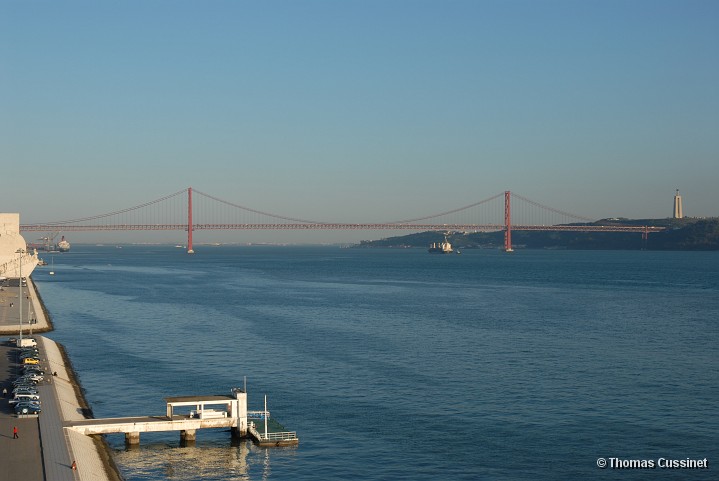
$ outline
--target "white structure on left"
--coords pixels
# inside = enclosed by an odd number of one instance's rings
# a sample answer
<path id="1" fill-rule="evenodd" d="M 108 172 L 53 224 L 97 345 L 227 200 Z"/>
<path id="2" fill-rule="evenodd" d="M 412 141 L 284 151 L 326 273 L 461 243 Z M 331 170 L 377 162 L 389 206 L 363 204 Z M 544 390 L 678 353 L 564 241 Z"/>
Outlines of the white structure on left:
<path id="1" fill-rule="evenodd" d="M 17 278 L 21 276 L 25 277 L 29 276 L 37 265 L 39 261 L 37 251 L 27 252 L 26 240 L 20 235 L 20 213 L 0 213 L 0 278 Z"/>

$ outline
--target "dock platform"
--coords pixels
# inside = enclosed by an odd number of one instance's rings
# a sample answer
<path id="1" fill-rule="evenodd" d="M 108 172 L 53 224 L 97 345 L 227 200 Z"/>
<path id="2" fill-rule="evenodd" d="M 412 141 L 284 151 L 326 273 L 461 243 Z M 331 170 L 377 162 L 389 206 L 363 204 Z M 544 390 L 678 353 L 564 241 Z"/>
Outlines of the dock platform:
<path id="1" fill-rule="evenodd" d="M 248 422 L 248 418 L 259 419 L 269 419 L 270 411 L 247 411 L 247 395 L 243 390 L 236 388 L 231 391 L 233 396 L 214 395 L 206 396 L 186 396 L 166 398 L 166 415 L 78 420 L 66 423 L 65 427 L 75 432 L 85 435 L 103 435 L 124 432 L 126 445 L 140 444 L 140 433 L 174 431 L 180 432 L 180 442 L 184 445 L 195 441 L 197 430 L 219 428 L 225 429 L 229 428 L 234 436 L 240 438 L 250 437 L 257 445 L 268 447 L 297 445 L 299 440 L 295 432 L 277 431 L 268 428 L 269 424 L 265 423 L 265 429 L 260 432 L 253 421 Z M 207 408 L 207 406 L 221 407 L 223 409 Z M 178 410 L 188 412 L 177 414 Z M 273 427 L 280 426 L 276 422 Z"/>

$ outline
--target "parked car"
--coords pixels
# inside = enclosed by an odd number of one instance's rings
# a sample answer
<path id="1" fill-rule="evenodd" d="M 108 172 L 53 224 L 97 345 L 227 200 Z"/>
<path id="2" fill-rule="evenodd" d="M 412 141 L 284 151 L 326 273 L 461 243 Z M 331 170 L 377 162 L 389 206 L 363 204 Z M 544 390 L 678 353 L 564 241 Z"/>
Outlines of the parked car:
<path id="1" fill-rule="evenodd" d="M 24 364 L 39 364 L 39 359 L 33 358 L 26 358 L 22 360 L 23 365 Z"/>
<path id="2" fill-rule="evenodd" d="M 21 348 L 30 347 L 36 347 L 37 345 L 36 339 L 32 338 L 22 338 L 24 339 L 19 339 L 16 341 L 16 345 Z"/>
<path id="3" fill-rule="evenodd" d="M 23 386 L 28 387 L 35 387 L 38 383 L 29 379 L 20 378 L 18 379 L 17 379 L 12 382 L 14 388 L 15 387 L 19 387 Z"/>
<path id="4" fill-rule="evenodd" d="M 32 389 L 35 387 L 33 386 L 22 386 L 21 389 Z M 14 396 L 16 394 L 20 394 L 19 392 L 17 393 L 14 392 L 9 394 L 12 396 Z M 33 394 L 38 394 L 39 396 L 39 393 L 30 393 Z"/>
<path id="5" fill-rule="evenodd" d="M 41 404 L 34 402 L 20 402 L 15 405 L 14 409 L 16 414 L 39 414 L 41 411 Z"/>
<path id="6" fill-rule="evenodd" d="M 40 374 L 32 373 L 26 373 L 21 376 L 22 379 L 26 379 L 37 382 L 44 380 L 44 376 Z"/>
<path id="7" fill-rule="evenodd" d="M 31 391 L 27 394 L 37 394 L 37 386 L 25 386 L 19 385 L 21 386 L 15 386 L 12 391 L 13 394 L 18 393 L 24 391 Z"/>
<path id="8" fill-rule="evenodd" d="M 16 404 L 19 402 L 28 400 L 32 400 L 36 401 L 40 399 L 40 395 L 38 394 L 16 394 L 14 397 L 9 400 L 10 405 L 11 404 Z"/>
<path id="9" fill-rule="evenodd" d="M 29 389 L 25 390 L 26 389 L 22 389 L 19 391 L 13 391 L 12 395 L 14 396 L 18 396 L 22 394 L 24 394 L 30 396 L 38 396 L 41 394 L 36 391 L 34 393 L 33 391 Z"/>

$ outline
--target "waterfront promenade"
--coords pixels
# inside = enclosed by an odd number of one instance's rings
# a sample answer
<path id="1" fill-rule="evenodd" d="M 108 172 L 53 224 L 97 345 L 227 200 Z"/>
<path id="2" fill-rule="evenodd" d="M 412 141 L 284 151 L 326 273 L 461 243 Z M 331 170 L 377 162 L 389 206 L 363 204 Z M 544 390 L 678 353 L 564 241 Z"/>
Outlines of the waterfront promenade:
<path id="1" fill-rule="evenodd" d="M 20 293 L 20 289 L 16 279 L 4 281 L 0 287 L 0 336 L 18 336 L 20 328 L 20 302 L 22 298 L 22 326 L 23 336 L 28 336 L 31 332 L 40 333 L 52 330 L 52 324 L 45 314 L 40 297 L 33 282 L 29 279 L 26 286 L 22 286 L 22 297 Z M 27 321 L 36 319 L 35 323 L 31 324 Z"/>
<path id="2" fill-rule="evenodd" d="M 0 471 L 0 480 L 49 481 L 103 481 L 120 480 L 119 476 L 112 467 L 109 454 L 102 440 L 75 432 L 64 427 L 71 422 L 86 419 L 83 399 L 73 373 L 59 345 L 47 337 L 34 335 L 39 347 L 42 366 L 46 373 L 45 380 L 37 386 L 42 402 L 42 414 L 18 419 L 6 397 L 0 403 L 0 451 L 3 461 L 3 467 Z M 17 348 L 7 342 L 10 337 L 16 337 L 19 330 L 19 310 L 16 302 L 20 298 L 19 287 L 15 284 L 0 291 L 0 335 L 6 336 L 0 339 L 0 382 L 11 392 L 13 378 L 18 375 L 20 368 L 17 362 Z M 32 326 L 36 330 L 47 331 L 53 328 L 46 317 L 33 283 L 29 282 L 23 293 L 23 298 L 28 302 L 27 295 L 38 323 Z M 18 427 L 19 439 L 13 439 L 13 429 Z M 26 324 L 23 328 L 24 337 L 29 334 Z M 74 460 L 77 467 L 75 471 L 71 467 Z M 28 312 L 23 310 L 23 320 Z"/>

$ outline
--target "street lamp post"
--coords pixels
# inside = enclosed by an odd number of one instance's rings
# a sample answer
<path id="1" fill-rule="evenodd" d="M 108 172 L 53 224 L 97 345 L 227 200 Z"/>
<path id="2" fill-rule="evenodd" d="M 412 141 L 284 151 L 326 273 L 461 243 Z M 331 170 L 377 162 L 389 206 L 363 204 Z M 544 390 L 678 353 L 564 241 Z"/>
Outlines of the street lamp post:
<path id="1" fill-rule="evenodd" d="M 28 310 L 27 314 L 29 327 L 29 338 L 32 338 L 32 319 L 34 316 L 29 292 L 27 297 L 28 305 Z"/>
<path id="2" fill-rule="evenodd" d="M 19 249 L 15 252 L 19 254 L 19 280 L 18 278 L 19 286 L 19 339 L 18 346 L 22 346 L 22 307 L 23 303 L 22 299 L 23 295 L 22 284 L 22 257 L 25 252 L 23 249 Z"/>

